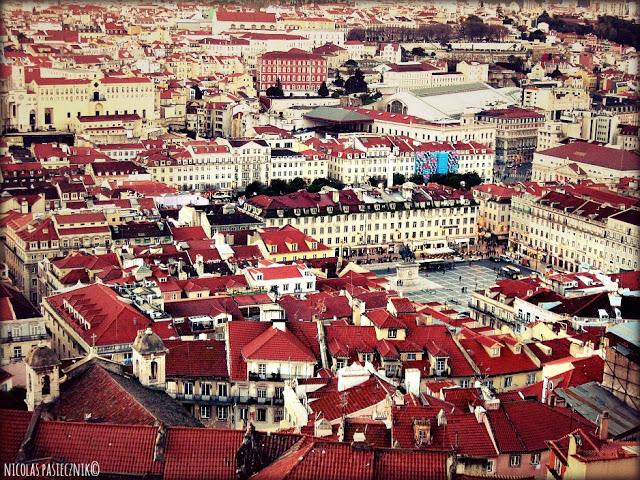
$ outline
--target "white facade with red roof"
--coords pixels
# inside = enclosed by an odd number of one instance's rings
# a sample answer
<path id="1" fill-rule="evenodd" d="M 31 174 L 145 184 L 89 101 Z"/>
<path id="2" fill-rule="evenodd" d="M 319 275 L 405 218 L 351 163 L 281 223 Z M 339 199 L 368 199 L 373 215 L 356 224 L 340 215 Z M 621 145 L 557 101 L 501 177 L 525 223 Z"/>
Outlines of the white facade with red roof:
<path id="1" fill-rule="evenodd" d="M 554 181 L 558 179 L 558 172 L 562 169 L 562 176 L 565 181 L 574 182 L 578 179 L 584 178 L 576 173 L 572 176 L 564 167 L 574 164 L 581 170 L 588 179 L 608 185 L 613 187 L 622 177 L 640 177 L 640 155 L 636 152 L 613 148 L 595 143 L 583 141 L 575 141 L 570 143 L 534 153 L 532 172 L 532 181 Z"/>
<path id="2" fill-rule="evenodd" d="M 267 291 L 268 292 L 274 292 L 279 295 L 292 294 L 299 296 L 316 291 L 316 277 L 310 269 L 301 263 L 295 263 L 291 265 L 280 264 L 265 260 L 259 262 L 257 268 L 247 268 L 244 272 L 245 277 L 250 287 Z"/>

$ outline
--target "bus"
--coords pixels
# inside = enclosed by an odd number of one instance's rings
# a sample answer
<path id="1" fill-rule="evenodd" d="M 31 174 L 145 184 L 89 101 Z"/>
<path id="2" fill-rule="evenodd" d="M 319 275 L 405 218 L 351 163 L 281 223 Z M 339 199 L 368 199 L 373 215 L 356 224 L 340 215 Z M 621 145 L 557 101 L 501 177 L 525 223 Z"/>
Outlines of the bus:
<path id="1" fill-rule="evenodd" d="M 501 269 L 502 275 L 508 278 L 516 279 L 519 274 L 522 273 L 520 269 L 512 265 L 507 265 Z"/>

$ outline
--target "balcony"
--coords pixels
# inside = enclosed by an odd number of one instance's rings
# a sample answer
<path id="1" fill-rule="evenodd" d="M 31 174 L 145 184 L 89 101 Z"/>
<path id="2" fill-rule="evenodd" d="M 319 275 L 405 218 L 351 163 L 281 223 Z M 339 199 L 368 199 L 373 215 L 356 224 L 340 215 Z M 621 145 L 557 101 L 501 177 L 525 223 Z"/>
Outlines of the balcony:
<path id="1" fill-rule="evenodd" d="M 4 338 L 0 338 L 0 343 L 4 344 L 5 343 L 13 343 L 34 341 L 45 340 L 49 338 L 47 334 L 26 335 L 24 336 L 14 336 L 9 333 L 9 336 Z"/>
<path id="2" fill-rule="evenodd" d="M 218 405 L 229 405 L 238 402 L 239 397 L 235 396 L 201 395 L 203 394 L 188 394 L 172 392 L 168 392 L 169 395 L 179 401 L 186 402 L 191 402 L 196 401 L 200 403 Z"/>
<path id="3" fill-rule="evenodd" d="M 248 372 L 248 377 L 249 381 L 275 381 L 280 382 L 284 380 L 284 377 L 279 373 L 261 374 L 254 372 Z"/>

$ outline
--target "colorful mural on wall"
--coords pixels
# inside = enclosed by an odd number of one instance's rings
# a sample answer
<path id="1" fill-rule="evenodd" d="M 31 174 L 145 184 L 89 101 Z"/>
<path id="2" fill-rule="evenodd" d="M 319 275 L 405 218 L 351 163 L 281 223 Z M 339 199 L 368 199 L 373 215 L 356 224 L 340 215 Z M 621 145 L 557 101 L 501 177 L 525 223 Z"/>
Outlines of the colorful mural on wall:
<path id="1" fill-rule="evenodd" d="M 415 160 L 414 173 L 423 177 L 426 183 L 432 175 L 437 174 L 457 173 L 459 165 L 457 152 L 453 151 L 447 151 L 433 152 L 417 152 Z"/>

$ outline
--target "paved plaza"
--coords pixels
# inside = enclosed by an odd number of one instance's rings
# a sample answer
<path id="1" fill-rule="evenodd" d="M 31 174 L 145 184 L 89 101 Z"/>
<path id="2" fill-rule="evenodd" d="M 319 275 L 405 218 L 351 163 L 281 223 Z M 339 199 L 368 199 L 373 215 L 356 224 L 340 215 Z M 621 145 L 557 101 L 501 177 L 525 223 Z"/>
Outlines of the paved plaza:
<path id="1" fill-rule="evenodd" d="M 452 270 L 425 272 L 419 272 L 423 284 L 420 290 L 403 292 L 405 296 L 415 301 L 423 303 L 434 301 L 444 303 L 461 312 L 468 311 L 468 304 L 471 294 L 474 290 L 488 287 L 492 285 L 498 280 L 495 269 L 499 270 L 505 264 L 486 261 L 463 263 L 457 263 Z M 366 265 L 369 269 L 382 276 L 390 277 L 395 275 L 395 269 L 391 263 L 382 265 Z"/>

